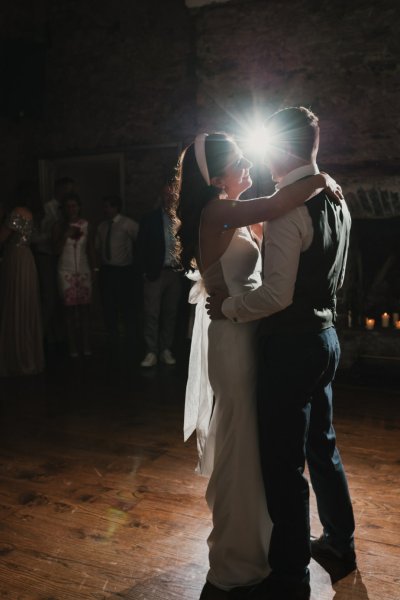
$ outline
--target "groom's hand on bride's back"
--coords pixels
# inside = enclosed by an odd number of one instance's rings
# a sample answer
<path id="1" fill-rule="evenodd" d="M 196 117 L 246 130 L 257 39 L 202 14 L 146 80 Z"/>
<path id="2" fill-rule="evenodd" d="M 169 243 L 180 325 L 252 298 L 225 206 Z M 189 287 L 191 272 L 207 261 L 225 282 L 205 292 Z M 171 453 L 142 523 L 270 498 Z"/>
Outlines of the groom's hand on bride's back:
<path id="1" fill-rule="evenodd" d="M 226 293 L 222 292 L 216 292 L 211 294 L 207 298 L 205 306 L 208 314 L 212 320 L 222 319 L 226 319 L 225 315 L 223 314 L 221 309 L 223 301 L 227 298 Z"/>
<path id="2" fill-rule="evenodd" d="M 344 198 L 341 186 L 330 176 L 325 172 L 320 173 L 324 177 L 326 185 L 325 190 L 326 194 L 334 201 L 339 205 L 344 199 Z"/>

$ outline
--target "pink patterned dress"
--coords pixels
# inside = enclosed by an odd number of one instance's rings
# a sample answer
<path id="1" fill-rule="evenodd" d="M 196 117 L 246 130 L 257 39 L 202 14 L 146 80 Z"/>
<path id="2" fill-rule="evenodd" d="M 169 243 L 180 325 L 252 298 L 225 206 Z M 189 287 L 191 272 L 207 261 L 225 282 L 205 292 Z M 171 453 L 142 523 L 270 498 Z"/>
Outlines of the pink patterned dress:
<path id="1" fill-rule="evenodd" d="M 92 288 L 90 267 L 87 253 L 88 223 L 85 219 L 80 219 L 72 225 L 80 230 L 76 237 L 69 237 L 67 238 L 58 262 L 58 278 L 60 291 L 65 305 L 69 306 L 86 305 L 91 303 Z"/>

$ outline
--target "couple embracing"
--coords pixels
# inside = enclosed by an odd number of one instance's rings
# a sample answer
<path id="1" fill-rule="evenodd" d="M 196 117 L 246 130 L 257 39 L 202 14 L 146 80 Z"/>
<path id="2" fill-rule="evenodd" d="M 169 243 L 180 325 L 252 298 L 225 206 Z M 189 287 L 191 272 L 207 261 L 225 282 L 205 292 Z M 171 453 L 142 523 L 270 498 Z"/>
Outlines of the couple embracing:
<path id="1" fill-rule="evenodd" d="M 206 497 L 214 521 L 208 541 L 210 567 L 200 600 L 238 599 L 305 600 L 310 598 L 309 564 L 311 556 L 325 565 L 335 564 L 343 576 L 356 568 L 354 545 L 354 517 L 346 478 L 338 450 L 332 420 L 332 383 L 341 353 L 335 329 L 337 289 L 342 285 L 347 257 L 351 219 L 339 185 L 326 174 L 319 172 L 316 160 L 319 142 L 318 117 L 303 107 L 291 107 L 276 112 L 265 124 L 273 150 L 266 158 L 277 190 L 272 196 L 242 201 L 239 196 L 252 185 L 250 174 L 251 164 L 231 137 L 221 133 L 201 134 L 184 150 L 177 171 L 176 181 L 179 252 L 184 270 L 198 268 L 205 291 L 196 311 L 186 401 L 185 436 L 197 430 L 200 472 L 210 477 Z M 310 540 L 309 487 L 303 472 L 307 462 L 324 534 L 318 539 Z"/>

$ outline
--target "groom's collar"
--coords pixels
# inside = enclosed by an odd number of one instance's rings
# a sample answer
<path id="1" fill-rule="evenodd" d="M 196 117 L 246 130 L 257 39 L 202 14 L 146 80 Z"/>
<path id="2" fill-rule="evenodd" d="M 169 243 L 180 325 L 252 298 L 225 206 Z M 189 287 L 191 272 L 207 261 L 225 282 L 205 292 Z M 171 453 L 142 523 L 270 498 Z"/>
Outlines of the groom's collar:
<path id="1" fill-rule="evenodd" d="M 312 163 L 302 166 L 293 170 L 283 177 L 280 182 L 277 183 L 275 187 L 277 191 L 278 190 L 291 184 L 305 177 L 317 174 L 320 172 L 316 163 Z"/>

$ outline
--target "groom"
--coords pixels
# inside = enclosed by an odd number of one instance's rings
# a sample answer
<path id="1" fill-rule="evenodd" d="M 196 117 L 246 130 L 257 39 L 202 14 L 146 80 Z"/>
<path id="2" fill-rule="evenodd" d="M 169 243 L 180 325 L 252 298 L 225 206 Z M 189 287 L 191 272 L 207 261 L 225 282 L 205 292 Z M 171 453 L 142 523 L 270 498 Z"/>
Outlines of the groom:
<path id="1" fill-rule="evenodd" d="M 265 255 L 263 284 L 257 290 L 226 299 L 216 296 L 209 300 L 208 310 L 211 318 L 227 318 L 240 323 L 261 318 L 259 330 L 258 403 L 261 462 L 268 508 L 273 524 L 269 556 L 272 572 L 259 588 L 257 598 L 268 600 L 308 600 L 310 593 L 309 563 L 311 555 L 320 562 L 332 560 L 341 568 L 341 577 L 356 568 L 354 545 L 354 517 L 346 478 L 338 450 L 332 420 L 332 383 L 339 360 L 340 348 L 335 328 L 336 310 L 336 292 L 343 282 L 348 249 L 351 220 L 345 201 L 338 205 L 323 192 L 289 214 L 266 224 L 264 232 Z M 318 118 L 304 107 L 282 109 L 270 117 L 266 125 L 273 151 L 268 157 L 268 166 L 278 189 L 319 172 L 316 162 L 319 142 Z M 324 533 L 310 544 L 309 502 L 309 486 L 304 474 L 306 459 L 317 500 L 318 510 Z"/>

